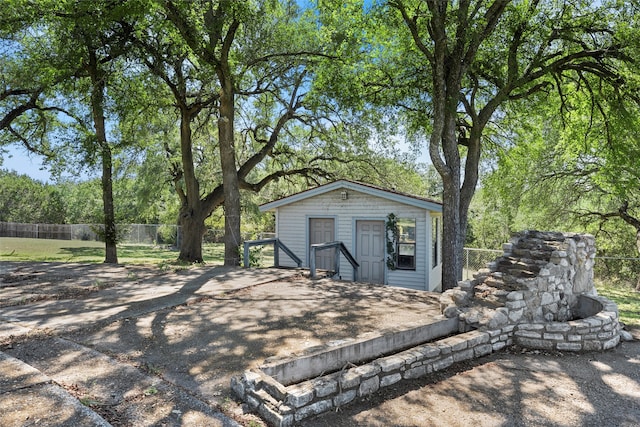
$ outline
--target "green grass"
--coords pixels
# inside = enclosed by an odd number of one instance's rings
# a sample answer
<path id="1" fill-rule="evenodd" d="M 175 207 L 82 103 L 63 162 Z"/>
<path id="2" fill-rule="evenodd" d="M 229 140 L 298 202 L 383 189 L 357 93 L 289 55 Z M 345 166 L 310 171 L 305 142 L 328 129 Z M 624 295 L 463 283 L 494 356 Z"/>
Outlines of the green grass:
<path id="1" fill-rule="evenodd" d="M 66 262 L 91 263 L 100 263 L 104 261 L 104 243 L 91 241 L 41 239 L 19 238 L 10 238 L 2 237 L 0 241 L 0 261 Z M 158 247 L 150 245 L 134 244 L 120 244 L 117 246 L 118 252 L 118 262 L 124 264 L 144 264 L 165 265 L 175 263 L 179 252 L 163 247 Z M 222 264 L 224 257 L 224 248 L 222 244 L 204 244 L 203 249 L 203 258 L 206 264 Z"/>
<path id="2" fill-rule="evenodd" d="M 602 280 L 596 280 L 596 287 L 599 295 L 603 296 L 615 302 L 618 306 L 620 320 L 627 325 L 636 328 L 640 328 L 640 292 L 634 291 L 634 286 L 629 283 L 619 280 L 607 280 L 606 282 Z"/>

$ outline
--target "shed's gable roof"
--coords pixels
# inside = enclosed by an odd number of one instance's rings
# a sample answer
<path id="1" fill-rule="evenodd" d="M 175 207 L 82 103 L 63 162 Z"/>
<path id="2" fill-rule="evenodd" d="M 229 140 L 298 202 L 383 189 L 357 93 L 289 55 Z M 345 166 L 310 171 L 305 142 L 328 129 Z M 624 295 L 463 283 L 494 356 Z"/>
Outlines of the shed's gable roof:
<path id="1" fill-rule="evenodd" d="M 307 190 L 261 205 L 259 209 L 263 212 L 275 209 L 279 207 L 330 192 L 336 190 L 345 189 L 360 192 L 365 194 L 382 198 L 407 205 L 425 209 L 431 211 L 442 212 L 442 203 L 433 200 L 399 192 L 385 189 L 375 186 L 347 180 L 339 180 Z"/>

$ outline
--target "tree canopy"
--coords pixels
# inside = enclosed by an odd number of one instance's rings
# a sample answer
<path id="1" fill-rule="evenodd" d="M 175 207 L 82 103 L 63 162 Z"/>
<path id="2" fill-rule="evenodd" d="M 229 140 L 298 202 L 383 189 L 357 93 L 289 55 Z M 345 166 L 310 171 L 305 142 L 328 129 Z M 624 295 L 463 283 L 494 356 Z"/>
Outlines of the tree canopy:
<path id="1" fill-rule="evenodd" d="M 635 200 L 628 196 L 636 176 L 632 165 L 622 166 L 637 153 L 624 138 L 632 138 L 637 99 L 638 9 L 625 2 L 466 0 L 452 2 L 435 0 L 333 1 L 304 4 L 296 1 L 128 0 L 70 3 L 10 0 L 0 13 L 1 54 L 0 143 L 21 143 L 31 150 L 50 156 L 52 164 L 70 167 L 60 159 L 95 160 L 101 171 L 105 229 L 115 222 L 112 182 L 141 179 L 135 190 L 143 197 L 166 197 L 169 191 L 179 200 L 178 221 L 186 231 L 179 258 L 199 262 L 205 223 L 219 207 L 225 211 L 225 264 L 237 265 L 240 239 L 241 192 L 282 191 L 336 177 L 353 177 L 385 184 L 404 179 L 395 175 L 399 157 L 379 155 L 393 150 L 397 139 L 427 148 L 433 171 L 439 174 L 444 205 L 443 288 L 454 287 L 461 273 L 462 246 L 467 235 L 470 207 L 479 179 L 482 160 L 500 151 L 499 169 L 521 172 L 517 156 L 537 155 L 551 160 L 565 176 L 573 169 L 598 170 L 588 178 L 614 202 L 591 213 L 634 217 Z M 531 123 L 517 118 L 527 117 L 531 108 L 540 110 Z M 523 140 L 528 129 L 537 129 L 538 139 Z M 551 140 L 564 138 L 572 144 L 549 145 Z M 514 198 L 527 198 L 526 182 L 522 179 L 523 193 Z M 441 189 L 423 187 L 430 197 Z M 576 142 L 588 139 L 589 151 Z M 540 125 L 551 117 L 555 122 L 546 127 Z"/>

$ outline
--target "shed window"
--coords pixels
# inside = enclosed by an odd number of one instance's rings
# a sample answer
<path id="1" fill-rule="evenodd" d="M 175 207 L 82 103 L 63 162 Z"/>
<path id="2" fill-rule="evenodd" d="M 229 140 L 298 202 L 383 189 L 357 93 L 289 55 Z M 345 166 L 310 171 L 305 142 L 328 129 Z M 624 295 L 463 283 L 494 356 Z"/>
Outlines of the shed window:
<path id="1" fill-rule="evenodd" d="M 397 222 L 398 227 L 397 262 L 397 269 L 412 270 L 416 270 L 416 243 L 415 239 L 416 233 L 416 223 L 415 219 L 399 218 Z"/>

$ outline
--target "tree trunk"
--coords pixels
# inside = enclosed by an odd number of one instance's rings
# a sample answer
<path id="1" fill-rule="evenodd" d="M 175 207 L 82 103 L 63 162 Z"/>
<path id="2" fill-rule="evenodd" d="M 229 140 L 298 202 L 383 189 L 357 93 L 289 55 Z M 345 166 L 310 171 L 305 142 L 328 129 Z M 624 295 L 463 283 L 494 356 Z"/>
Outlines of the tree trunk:
<path id="1" fill-rule="evenodd" d="M 640 254 L 640 228 L 637 228 L 636 231 L 636 246 L 638 254 Z M 639 292 L 640 292 L 640 274 L 639 274 L 636 285 L 635 290 Z"/>
<path id="2" fill-rule="evenodd" d="M 105 236 L 105 263 L 118 263 L 117 250 L 117 233 L 115 219 L 115 212 L 112 185 L 112 160 L 111 151 L 106 142 L 102 149 L 102 183 Z"/>
<path id="3" fill-rule="evenodd" d="M 88 71 L 92 82 L 91 105 L 97 144 L 100 150 L 100 154 L 102 165 L 102 176 L 101 181 L 102 185 L 104 226 L 105 250 L 105 263 L 118 263 L 116 243 L 117 239 L 112 184 L 112 154 L 107 141 L 104 112 L 104 92 L 106 84 L 104 74 L 100 72 L 95 51 L 89 49 L 89 54 Z"/>
<path id="4" fill-rule="evenodd" d="M 180 217 L 179 221 L 181 226 L 182 233 L 182 237 L 180 245 L 180 249 L 179 260 L 191 263 L 195 262 L 199 263 L 203 262 L 202 249 L 202 239 L 206 229 L 204 221 L 204 217 L 183 206 L 180 213 Z"/>
<path id="5" fill-rule="evenodd" d="M 186 105 L 181 105 L 180 137 L 181 145 L 181 157 L 185 190 L 178 191 L 181 196 L 182 203 L 179 220 L 182 230 L 182 239 L 180 243 L 180 253 L 178 257 L 180 261 L 191 263 L 202 263 L 202 240 L 205 230 L 204 220 L 208 215 L 204 211 L 200 198 L 199 183 L 195 174 L 195 169 L 193 159 L 191 122 L 193 113 Z"/>
<path id="6" fill-rule="evenodd" d="M 221 84 L 220 109 L 220 117 L 218 122 L 220 157 L 223 179 L 225 226 L 224 246 L 225 244 L 224 261 L 224 266 L 238 266 L 240 262 L 239 248 L 242 243 L 240 233 L 240 198 L 238 176 L 236 164 L 234 137 L 234 98 L 233 85 L 229 74 L 223 70 L 219 73 Z"/>

